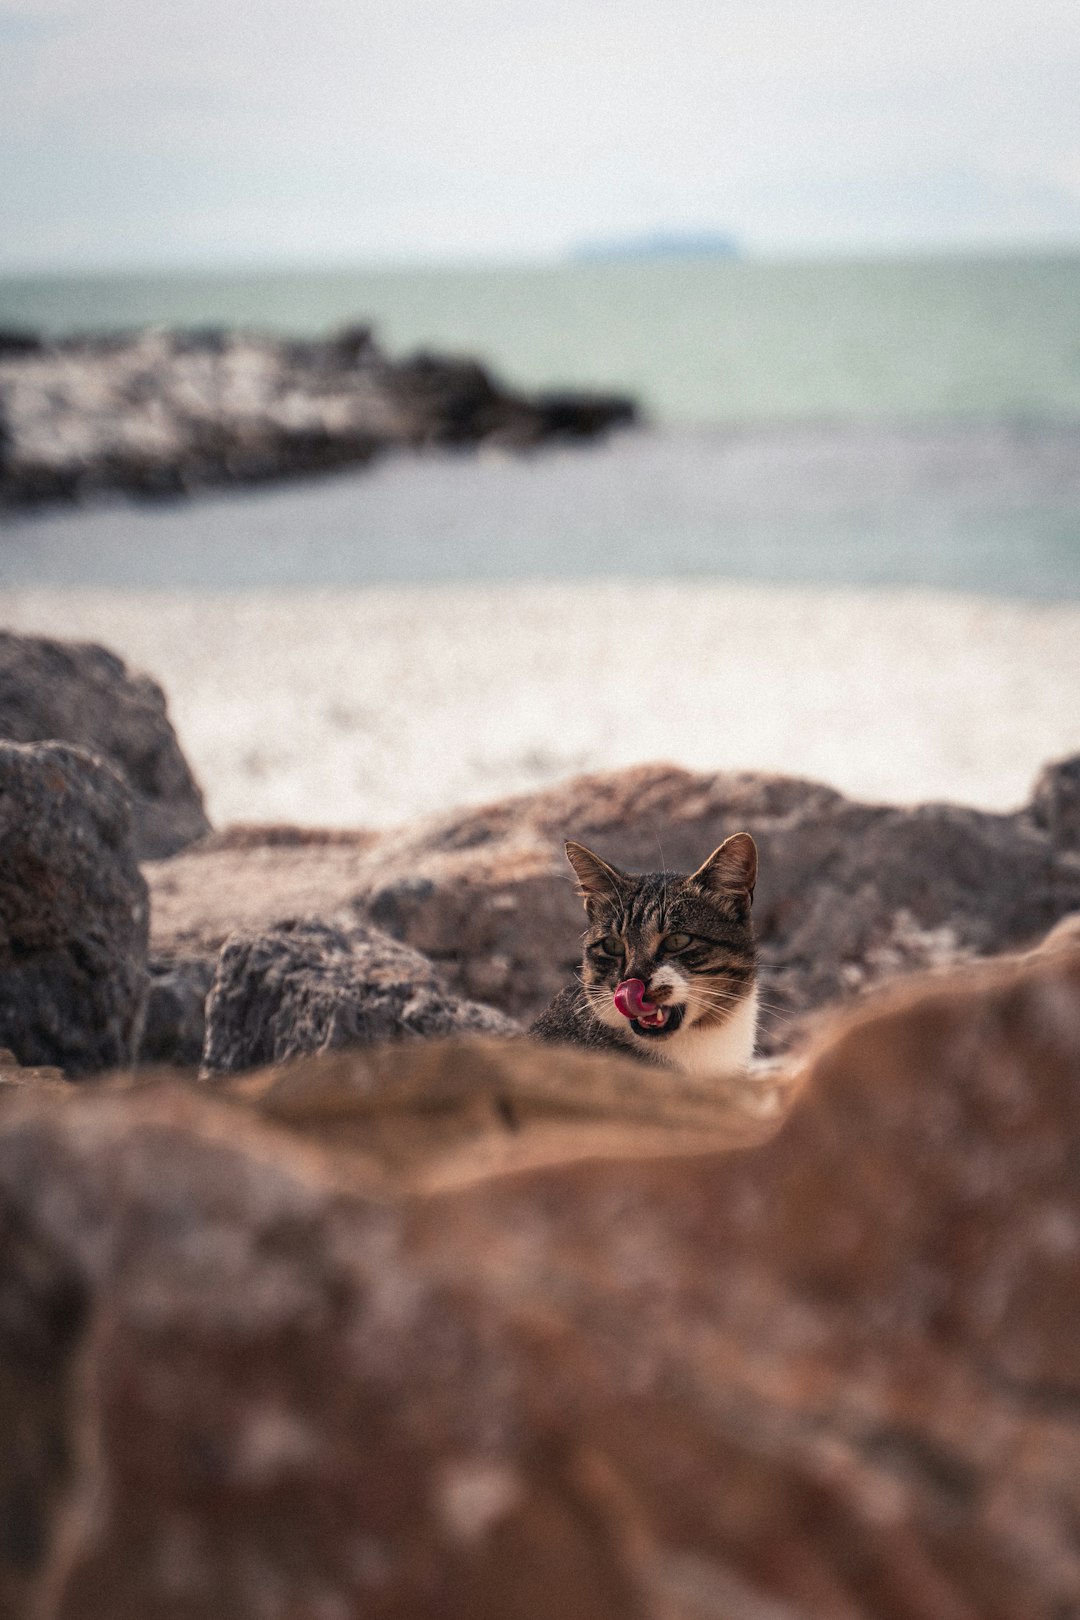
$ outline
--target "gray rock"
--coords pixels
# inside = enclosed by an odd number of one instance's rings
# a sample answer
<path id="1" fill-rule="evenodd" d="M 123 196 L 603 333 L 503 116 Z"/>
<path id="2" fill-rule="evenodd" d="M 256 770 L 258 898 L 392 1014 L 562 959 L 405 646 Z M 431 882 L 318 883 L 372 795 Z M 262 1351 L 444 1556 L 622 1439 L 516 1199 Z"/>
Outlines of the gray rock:
<path id="1" fill-rule="evenodd" d="M 205 1037 L 205 1004 L 214 979 L 215 964 L 204 956 L 187 956 L 178 958 L 151 957 L 149 964 L 150 982 L 138 1055 L 140 1064 L 158 1064 L 197 1069 L 200 1063 Z"/>
<path id="2" fill-rule="evenodd" d="M 1046 765 L 1036 782 L 1030 807 L 1030 814 L 1036 825 L 1045 830 L 1057 846 L 1080 852 L 1080 753 Z"/>
<path id="3" fill-rule="evenodd" d="M 200 789 L 182 753 L 168 716 L 163 690 L 147 676 L 130 672 L 119 658 L 102 646 L 0 632 L 0 735 L 20 744 L 55 739 L 75 744 L 103 757 L 125 781 L 132 795 L 134 846 L 139 859 L 157 859 L 174 853 L 210 831 Z"/>
<path id="4" fill-rule="evenodd" d="M 901 808 L 859 803 L 816 783 L 752 773 L 693 774 L 670 766 L 650 765 L 568 781 L 544 792 L 442 817 L 386 836 L 363 858 L 370 887 L 355 902 L 376 924 L 435 959 L 451 988 L 468 994 L 482 972 L 492 980 L 488 998 L 510 1014 L 532 1019 L 571 978 L 579 959 L 582 913 L 561 848 L 563 838 L 578 838 L 627 871 L 659 870 L 692 871 L 729 833 L 748 828 L 759 844 L 760 876 L 754 906 L 764 985 L 763 1045 L 772 1052 L 788 1043 L 797 1017 L 893 974 L 1028 946 L 1080 904 L 1080 854 L 1068 845 L 1069 765 L 1042 779 L 1042 813 L 1000 815 L 944 804 Z"/>
<path id="5" fill-rule="evenodd" d="M 0 345 L 0 407 L 6 422 L 5 450 L 0 462 L 0 505 L 81 498 L 116 488 L 149 496 L 178 495 L 211 484 L 259 481 L 365 463 L 386 448 L 487 443 L 526 447 L 546 440 L 590 438 L 635 418 L 635 405 L 623 396 L 523 396 L 510 391 L 474 362 L 424 354 L 397 363 L 387 358 L 362 326 L 311 341 L 290 341 L 240 332 L 144 332 L 104 338 Z"/>
<path id="6" fill-rule="evenodd" d="M 260 933 L 237 934 L 225 943 L 207 1004 L 203 1067 L 204 1075 L 234 1073 L 301 1055 L 402 1038 L 465 1034 L 514 1035 L 520 1026 L 492 1008 L 448 994 L 428 959 L 375 929 L 360 927 L 347 930 L 319 921 L 290 920 Z"/>
<path id="7" fill-rule="evenodd" d="M 1066 841 L 1068 762 L 1043 778 L 1054 790 L 1040 789 L 1032 808 L 1004 816 L 943 804 L 906 808 L 858 803 L 818 783 L 752 773 L 697 774 L 659 763 L 572 779 L 540 791 L 338 843 L 285 848 L 276 829 L 261 847 L 254 833 L 244 846 L 197 846 L 154 874 L 156 946 L 164 955 L 193 950 L 216 954 L 242 908 L 244 926 L 256 932 L 289 913 L 334 919 L 349 911 L 432 959 L 448 992 L 491 1004 L 528 1023 L 570 982 L 579 963 L 583 914 L 561 846 L 576 837 L 631 872 L 658 869 L 692 871 L 724 837 L 745 827 L 755 835 L 762 859 L 754 911 L 763 969 L 763 1049 L 774 1052 L 798 1037 L 803 1014 L 895 974 L 1025 947 L 1080 905 L 1080 850 Z"/>
<path id="8" fill-rule="evenodd" d="M 59 743 L 21 745 L 0 742 L 0 1044 L 12 1049 L 21 1064 L 59 1065 L 70 1078 L 129 1063 L 133 1058 L 147 987 L 148 894 L 132 848 L 130 797 L 111 768 L 82 750 Z"/>

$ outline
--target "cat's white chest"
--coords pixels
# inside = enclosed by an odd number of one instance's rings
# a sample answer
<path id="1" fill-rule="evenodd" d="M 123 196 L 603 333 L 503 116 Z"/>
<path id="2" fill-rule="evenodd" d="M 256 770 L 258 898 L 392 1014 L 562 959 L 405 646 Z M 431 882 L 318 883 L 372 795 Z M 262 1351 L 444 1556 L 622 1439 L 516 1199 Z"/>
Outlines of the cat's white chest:
<path id="1" fill-rule="evenodd" d="M 754 1052 L 757 1021 L 757 990 L 756 985 L 722 1025 L 703 1028 L 693 1026 L 678 1033 L 666 1043 L 663 1052 L 664 1060 L 686 1073 L 699 1078 L 739 1074 L 749 1068 Z"/>

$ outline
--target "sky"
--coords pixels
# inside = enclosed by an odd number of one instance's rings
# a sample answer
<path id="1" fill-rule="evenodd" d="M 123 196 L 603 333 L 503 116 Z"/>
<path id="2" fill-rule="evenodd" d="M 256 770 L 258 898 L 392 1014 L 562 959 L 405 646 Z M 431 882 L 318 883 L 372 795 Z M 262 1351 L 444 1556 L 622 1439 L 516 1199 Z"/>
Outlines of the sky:
<path id="1" fill-rule="evenodd" d="M 861 253 L 1080 244 L 1080 3 L 1068 0 L 642 0 L 244 0 L 0 0 L 0 271 L 556 258 L 580 244 L 658 232 L 732 232 L 749 251 L 774 254 Z"/>

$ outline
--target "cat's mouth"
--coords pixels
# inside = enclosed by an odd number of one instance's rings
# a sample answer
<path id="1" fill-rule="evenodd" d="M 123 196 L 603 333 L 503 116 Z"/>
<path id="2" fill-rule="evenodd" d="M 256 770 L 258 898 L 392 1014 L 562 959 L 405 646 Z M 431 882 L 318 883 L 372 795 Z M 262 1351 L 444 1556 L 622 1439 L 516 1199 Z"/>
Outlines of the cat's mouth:
<path id="1" fill-rule="evenodd" d="M 639 1035 L 652 1037 L 673 1034 L 683 1020 L 684 1008 L 678 1005 L 660 1005 L 650 1000 L 645 993 L 645 983 L 639 979 L 633 978 L 621 981 L 615 990 L 613 996 L 615 1007 L 628 1021 L 632 1030 Z"/>
<path id="2" fill-rule="evenodd" d="M 683 1021 L 685 1010 L 682 1005 L 658 1006 L 648 1014 L 643 1013 L 630 1020 L 630 1026 L 635 1034 L 648 1037 L 668 1036 L 674 1034 Z"/>

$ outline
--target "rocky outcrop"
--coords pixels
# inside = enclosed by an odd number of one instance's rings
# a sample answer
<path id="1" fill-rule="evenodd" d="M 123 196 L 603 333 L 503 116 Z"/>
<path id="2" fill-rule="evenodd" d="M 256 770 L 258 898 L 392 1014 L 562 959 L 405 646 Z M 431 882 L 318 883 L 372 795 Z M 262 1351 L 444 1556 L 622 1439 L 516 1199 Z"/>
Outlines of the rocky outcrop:
<path id="1" fill-rule="evenodd" d="M 429 960 L 377 930 L 355 926 L 347 931 L 315 920 L 292 920 L 258 934 L 236 934 L 224 944 L 206 1006 L 203 1070 L 206 1075 L 238 1072 L 308 1054 L 402 1038 L 484 1033 L 501 1035 L 516 1034 L 518 1026 L 496 1010 L 447 994 Z"/>
<path id="2" fill-rule="evenodd" d="M 806 1014 L 895 974 L 1023 947 L 1080 905 L 1080 854 L 1065 835 L 1064 810 L 1051 817 L 1045 785 L 1031 809 L 1002 816 L 944 804 L 898 808 L 857 803 L 817 783 L 749 773 L 696 774 L 660 764 L 575 779 L 543 792 L 463 811 L 353 842 L 336 835 L 291 850 L 249 832 L 240 847 L 217 844 L 170 862 L 167 873 L 153 874 L 158 948 L 216 956 L 240 905 L 245 926 L 258 929 L 294 907 L 328 919 L 348 909 L 432 959 L 452 993 L 488 1002 L 514 1018 L 529 1022 L 572 977 L 578 962 L 583 915 L 561 847 L 566 836 L 577 837 L 628 870 L 692 870 L 727 834 L 748 827 L 759 844 L 760 878 L 754 906 L 762 959 L 765 1050 L 789 1046 Z M 1065 761 L 1052 775 L 1059 805 L 1073 766 Z"/>
<path id="3" fill-rule="evenodd" d="M 79 749 L 56 743 L 24 745 L 0 743 L 0 1044 L 11 1049 L 22 1065 L 58 1065 L 72 1078 L 132 1061 L 145 998 L 148 919 L 147 890 L 131 848 L 131 803 L 123 784 L 106 764 Z"/>
<path id="4" fill-rule="evenodd" d="M 1080 956 L 1062 942 L 1033 959 L 982 965 L 871 1001 L 822 1035 L 786 1123 L 760 1146 L 731 1151 L 693 1098 L 700 1153 L 680 1142 L 690 1115 L 655 1109 L 653 1152 L 634 1154 L 625 1138 L 655 1071 L 552 1049 L 419 1044 L 349 1054 L 214 1089 L 0 1090 L 0 1504 L 0 1612 L 51 1620 L 299 1614 L 670 1620 L 883 1620 L 1058 1620 L 1080 1605 L 1080 1374 L 1073 1308 L 1080 1282 Z M 382 1102 L 423 1122 L 469 1090 L 490 1101 L 479 1138 L 455 1145 L 457 1172 L 426 1180 L 407 1169 L 395 1195 L 374 1173 Z M 524 1142 L 552 1125 L 589 1137 L 587 1157 L 552 1149 L 507 1176 L 482 1148 Z"/>
<path id="5" fill-rule="evenodd" d="M 237 332 L 161 332 L 0 346 L 0 418 L 5 424 L 0 472 L 0 505 L 82 498 L 113 489 L 148 495 L 176 495 L 211 484 L 257 481 L 362 464 L 386 448 L 493 443 L 521 449 L 553 439 L 588 439 L 635 418 L 634 402 L 618 396 L 557 394 L 526 397 L 508 391 L 477 363 L 425 354 L 394 363 L 377 347 L 368 328 L 349 328 L 322 340 L 291 341 Z"/>
<path id="6" fill-rule="evenodd" d="M 147 676 L 130 672 L 116 655 L 96 644 L 68 642 L 0 631 L 0 736 L 22 744 L 53 739 L 75 744 L 103 757 L 124 781 L 132 796 L 134 845 L 140 860 L 169 856 L 209 832 L 202 794 L 179 747 L 161 688 Z"/>

